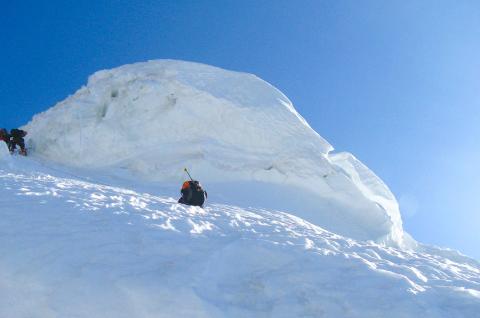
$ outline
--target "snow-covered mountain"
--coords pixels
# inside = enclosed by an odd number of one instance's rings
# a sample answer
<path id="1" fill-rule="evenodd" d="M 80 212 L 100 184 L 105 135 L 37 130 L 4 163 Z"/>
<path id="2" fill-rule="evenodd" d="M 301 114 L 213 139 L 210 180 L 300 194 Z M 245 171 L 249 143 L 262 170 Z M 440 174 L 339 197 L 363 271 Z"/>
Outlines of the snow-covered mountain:
<path id="1" fill-rule="evenodd" d="M 94 74 L 85 86 L 61 103 L 34 118 L 26 127 L 31 156 L 10 156 L 5 146 L 0 144 L 0 208 L 0 317 L 419 317 L 480 317 L 480 263 L 454 251 L 424 245 L 416 242 L 403 232 L 398 204 L 386 185 L 350 153 L 334 153 L 331 145 L 311 129 L 281 92 L 255 76 L 188 62 L 162 60 L 123 66 Z M 209 201 L 205 209 L 177 204 L 178 188 L 184 179 L 183 169 L 186 165 L 209 191 Z"/>
<path id="2" fill-rule="evenodd" d="M 34 118 L 26 127 L 29 132 L 31 146 L 37 156 L 66 165 L 103 171 L 107 169 L 123 176 L 127 174 L 138 180 L 150 180 L 178 185 L 184 178 L 183 167 L 188 166 L 202 182 L 215 189 L 212 194 L 223 195 L 225 203 L 243 197 L 239 203 L 287 210 L 292 213 L 340 234 L 363 240 L 371 240 L 401 246 L 405 244 L 398 204 L 390 191 L 377 176 L 351 155 L 346 153 L 331 155 L 332 146 L 316 133 L 295 110 L 291 102 L 277 89 L 254 75 L 228 71 L 202 64 L 165 60 L 123 66 L 116 69 L 98 72 L 90 77 L 87 85 L 59 104 Z M 235 185 L 231 193 L 220 191 L 233 181 Z"/>

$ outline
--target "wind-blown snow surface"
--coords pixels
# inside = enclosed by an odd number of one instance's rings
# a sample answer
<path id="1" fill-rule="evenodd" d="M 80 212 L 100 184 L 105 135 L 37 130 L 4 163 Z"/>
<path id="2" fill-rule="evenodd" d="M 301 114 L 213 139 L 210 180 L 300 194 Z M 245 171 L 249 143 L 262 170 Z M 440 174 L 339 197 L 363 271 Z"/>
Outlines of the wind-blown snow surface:
<path id="1" fill-rule="evenodd" d="M 212 203 L 204 209 L 176 204 L 175 198 L 156 195 L 157 188 L 145 185 L 143 189 L 98 183 L 94 174 L 79 175 L 77 170 L 63 168 L 31 158 L 1 156 L 0 183 L 0 317 L 34 318 L 65 317 L 113 318 L 160 317 L 412 317 L 480 317 L 480 264 L 449 250 L 421 246 L 414 252 L 346 238 L 332 233 L 287 213 Z M 5 159 L 14 164 L 5 166 Z"/>
<path id="2" fill-rule="evenodd" d="M 236 182 L 232 190 L 210 192 L 221 195 L 224 202 L 238 201 L 239 193 L 243 193 L 241 204 L 269 208 L 283 209 L 336 233 L 363 240 L 372 240 L 396 246 L 407 246 L 408 240 L 404 237 L 398 204 L 386 185 L 371 171 L 349 153 L 331 155 L 332 146 L 316 133 L 296 111 L 286 96 L 269 84 L 253 75 L 229 71 L 201 64 L 167 60 L 160 60 L 123 66 L 115 69 L 97 72 L 90 77 L 87 85 L 59 104 L 34 118 L 27 126 L 29 141 L 33 155 L 70 166 L 113 171 L 123 176 L 178 185 L 184 178 L 183 167 L 188 166 L 203 183 L 216 190 Z"/>

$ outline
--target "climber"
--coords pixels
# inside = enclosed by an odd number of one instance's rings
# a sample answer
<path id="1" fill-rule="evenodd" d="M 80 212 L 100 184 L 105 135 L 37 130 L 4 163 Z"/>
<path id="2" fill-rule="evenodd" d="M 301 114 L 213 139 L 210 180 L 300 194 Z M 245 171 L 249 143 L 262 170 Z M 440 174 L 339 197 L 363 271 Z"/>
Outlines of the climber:
<path id="1" fill-rule="evenodd" d="M 183 204 L 203 207 L 203 205 L 208 196 L 207 192 L 203 189 L 199 182 L 194 180 L 189 181 L 185 181 L 182 186 L 181 193 L 182 195 L 178 202 Z"/>
<path id="2" fill-rule="evenodd" d="M 5 142 L 9 148 L 10 140 L 10 135 L 9 135 L 7 130 L 5 128 L 1 128 L 0 131 L 0 140 Z"/>
<path id="3" fill-rule="evenodd" d="M 28 155 L 27 154 L 25 146 L 24 139 L 23 139 L 27 134 L 27 132 L 23 130 L 19 129 L 11 129 L 10 134 L 10 138 L 9 149 L 11 154 L 13 154 L 15 149 L 16 149 L 17 144 L 20 148 L 20 152 L 19 153 L 24 156 Z"/>
<path id="4" fill-rule="evenodd" d="M 178 203 L 189 205 L 202 207 L 208 196 L 207 192 L 203 189 L 199 181 L 193 180 L 188 172 L 186 168 L 183 170 L 190 176 L 190 181 L 185 181 L 182 186 L 181 192 L 182 196 L 178 201 Z"/>

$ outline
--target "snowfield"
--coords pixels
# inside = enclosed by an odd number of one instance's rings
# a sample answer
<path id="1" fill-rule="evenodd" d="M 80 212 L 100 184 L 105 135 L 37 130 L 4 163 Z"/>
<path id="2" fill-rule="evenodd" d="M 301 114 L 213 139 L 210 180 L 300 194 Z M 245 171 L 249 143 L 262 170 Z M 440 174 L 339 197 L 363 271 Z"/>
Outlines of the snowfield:
<path id="1" fill-rule="evenodd" d="M 283 212 L 211 203 L 204 209 L 176 204 L 176 198 L 156 194 L 158 189 L 152 185 L 149 192 L 93 182 L 94 176 L 78 176 L 76 171 L 63 170 L 29 158 L 15 158 L 15 168 L 0 170 L 1 193 L 0 244 L 0 317 L 277 317 L 480 317 L 480 264 L 455 252 L 421 245 L 414 252 L 355 240 L 334 234 L 293 215 Z"/>
<path id="2" fill-rule="evenodd" d="M 29 157 L 11 156 L 3 142 L 0 146 L 0 317 L 41 318 L 48 317 L 343 317 L 350 318 L 395 317 L 480 317 L 480 263 L 455 251 L 423 245 L 404 233 L 398 203 L 386 184 L 350 153 L 333 153 L 333 147 L 310 127 L 281 92 L 255 76 L 188 62 L 161 60 L 129 65 L 93 74 L 85 87 L 47 111 L 36 116 L 24 128 L 29 132 L 27 142 L 31 149 Z M 185 165 L 202 183 L 210 194 L 205 209 L 177 204 Z"/>

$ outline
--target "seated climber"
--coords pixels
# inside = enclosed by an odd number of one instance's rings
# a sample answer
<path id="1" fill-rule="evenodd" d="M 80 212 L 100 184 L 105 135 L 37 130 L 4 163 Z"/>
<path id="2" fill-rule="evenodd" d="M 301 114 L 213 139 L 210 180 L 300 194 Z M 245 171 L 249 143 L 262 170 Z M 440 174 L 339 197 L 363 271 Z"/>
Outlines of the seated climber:
<path id="1" fill-rule="evenodd" d="M 15 150 L 17 145 L 21 148 L 19 153 L 24 156 L 28 155 L 27 154 L 25 146 L 24 138 L 27 134 L 27 132 L 23 130 L 19 129 L 11 129 L 10 134 L 10 140 L 9 149 L 11 154 L 13 154 Z"/>
<path id="2" fill-rule="evenodd" d="M 207 192 L 203 189 L 199 182 L 194 180 L 189 181 L 185 181 L 182 186 L 181 192 L 182 196 L 178 201 L 178 203 L 195 206 L 203 207 L 203 205 L 208 196 Z"/>

